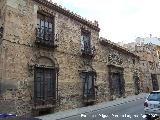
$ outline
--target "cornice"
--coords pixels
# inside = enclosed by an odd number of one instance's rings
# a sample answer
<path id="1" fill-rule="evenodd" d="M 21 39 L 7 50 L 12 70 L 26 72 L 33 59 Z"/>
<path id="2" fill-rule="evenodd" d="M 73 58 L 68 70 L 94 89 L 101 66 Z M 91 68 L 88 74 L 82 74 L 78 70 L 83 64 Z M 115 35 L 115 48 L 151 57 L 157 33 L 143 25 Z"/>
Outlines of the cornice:
<path id="1" fill-rule="evenodd" d="M 99 32 L 100 30 L 97 20 L 96 22 L 95 20 L 93 24 L 93 22 L 83 18 L 79 15 L 77 15 L 77 14 L 72 12 L 68 10 L 67 11 L 65 7 L 64 9 L 61 5 L 57 5 L 57 3 L 52 3 L 51 1 L 43 0 L 32 0 L 47 7 L 60 13 L 64 15 L 69 17 L 70 18 L 75 20 L 93 29 Z"/>
<path id="2" fill-rule="evenodd" d="M 99 39 L 101 44 L 104 45 L 108 44 L 109 45 L 113 48 L 120 51 L 124 53 L 126 53 L 138 58 L 139 60 L 140 57 L 134 53 L 128 50 L 128 49 L 121 46 L 113 42 L 111 42 L 111 41 L 101 37 Z"/>

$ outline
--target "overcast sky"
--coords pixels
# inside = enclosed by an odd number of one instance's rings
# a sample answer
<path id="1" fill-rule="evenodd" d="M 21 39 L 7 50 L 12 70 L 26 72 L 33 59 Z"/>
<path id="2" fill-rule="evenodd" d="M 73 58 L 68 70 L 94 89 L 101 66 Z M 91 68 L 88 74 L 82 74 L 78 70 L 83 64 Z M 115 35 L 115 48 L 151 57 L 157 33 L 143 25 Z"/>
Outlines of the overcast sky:
<path id="1" fill-rule="evenodd" d="M 101 29 L 100 34 L 101 37 L 104 37 L 114 42 L 119 42 L 124 41 L 122 42 L 127 43 L 135 40 L 136 37 L 149 37 L 150 33 L 154 37 L 160 37 L 160 0 L 52 0 L 52 1 L 57 3 L 78 14 L 92 21 L 97 20 Z"/>

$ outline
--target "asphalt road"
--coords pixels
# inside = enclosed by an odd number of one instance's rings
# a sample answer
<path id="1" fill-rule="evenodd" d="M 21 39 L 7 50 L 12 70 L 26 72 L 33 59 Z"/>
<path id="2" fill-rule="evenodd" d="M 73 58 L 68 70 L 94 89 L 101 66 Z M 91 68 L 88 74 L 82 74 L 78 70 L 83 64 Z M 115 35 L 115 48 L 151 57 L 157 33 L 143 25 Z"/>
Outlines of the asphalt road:
<path id="1" fill-rule="evenodd" d="M 67 118 L 61 119 L 59 120 L 146 120 L 146 118 L 144 118 L 144 112 L 143 107 L 144 99 L 139 99 L 141 100 L 138 100 L 128 103 L 117 106 L 112 107 L 110 108 L 106 108 L 99 110 L 88 113 L 78 115 Z"/>

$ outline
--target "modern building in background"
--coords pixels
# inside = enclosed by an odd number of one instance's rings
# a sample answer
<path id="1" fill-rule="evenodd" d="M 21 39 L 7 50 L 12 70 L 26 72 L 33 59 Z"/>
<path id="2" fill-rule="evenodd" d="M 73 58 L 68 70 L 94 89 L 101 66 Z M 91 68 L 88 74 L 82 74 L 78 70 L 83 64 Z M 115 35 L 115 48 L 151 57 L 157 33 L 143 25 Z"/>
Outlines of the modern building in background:
<path id="1" fill-rule="evenodd" d="M 13 113 L 22 116 L 36 116 L 85 106 L 116 99 L 116 98 L 125 97 L 129 95 L 138 94 L 142 91 L 143 83 L 142 81 L 143 75 L 139 66 L 141 58 L 139 56 L 125 48 L 118 45 L 104 38 L 100 38 L 99 35 L 100 29 L 97 21 L 91 22 L 64 8 L 46 0 L 1 0 L 0 3 L 0 97 L 0 113 Z M 153 72 L 153 79 L 157 73 Z"/>

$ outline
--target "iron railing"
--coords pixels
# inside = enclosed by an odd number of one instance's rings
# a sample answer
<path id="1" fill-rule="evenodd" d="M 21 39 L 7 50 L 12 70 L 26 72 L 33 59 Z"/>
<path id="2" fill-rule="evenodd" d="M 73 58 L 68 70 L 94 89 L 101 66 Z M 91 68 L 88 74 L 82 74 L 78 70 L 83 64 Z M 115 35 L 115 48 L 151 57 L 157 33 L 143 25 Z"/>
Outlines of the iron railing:
<path id="1" fill-rule="evenodd" d="M 91 47 L 87 46 L 85 46 L 82 48 L 81 49 L 82 56 L 87 57 L 85 56 L 89 57 L 93 57 L 95 54 L 95 46 Z"/>
<path id="2" fill-rule="evenodd" d="M 49 29 L 36 28 L 36 41 L 35 41 L 37 45 L 40 45 L 50 47 L 57 47 L 58 45 L 57 46 L 58 38 L 58 34 L 54 34 L 52 30 L 51 32 Z"/>

